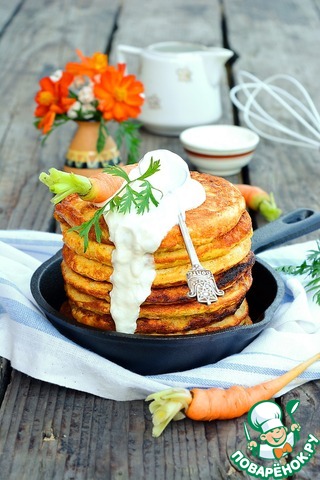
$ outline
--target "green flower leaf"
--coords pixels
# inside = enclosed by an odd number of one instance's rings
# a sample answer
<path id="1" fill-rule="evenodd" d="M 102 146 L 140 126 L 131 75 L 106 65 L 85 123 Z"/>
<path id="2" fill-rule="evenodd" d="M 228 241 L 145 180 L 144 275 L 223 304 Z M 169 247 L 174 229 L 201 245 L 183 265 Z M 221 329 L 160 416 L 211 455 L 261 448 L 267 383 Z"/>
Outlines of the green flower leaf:
<path id="1" fill-rule="evenodd" d="M 101 153 L 105 147 L 106 139 L 109 135 L 109 132 L 106 124 L 104 120 L 102 118 L 99 125 L 98 137 L 96 146 L 98 154 L 99 153 Z"/>
<path id="2" fill-rule="evenodd" d="M 138 162 L 139 156 L 139 151 L 141 140 L 138 131 L 141 126 L 139 123 L 135 123 L 130 121 L 125 121 L 120 123 L 115 135 L 115 139 L 119 150 L 124 143 L 124 145 L 127 151 L 127 164 L 133 164 Z"/>

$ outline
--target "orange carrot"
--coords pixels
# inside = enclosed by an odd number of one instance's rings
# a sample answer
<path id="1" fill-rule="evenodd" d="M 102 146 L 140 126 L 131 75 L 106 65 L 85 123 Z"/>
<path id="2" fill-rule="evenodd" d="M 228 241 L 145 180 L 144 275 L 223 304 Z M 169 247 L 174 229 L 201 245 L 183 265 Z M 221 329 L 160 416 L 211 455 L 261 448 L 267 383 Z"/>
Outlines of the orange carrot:
<path id="1" fill-rule="evenodd" d="M 153 436 L 159 436 L 171 420 L 180 420 L 186 416 L 192 420 L 205 421 L 231 419 L 239 417 L 250 410 L 253 405 L 261 401 L 270 399 L 314 363 L 320 360 L 320 352 L 309 359 L 301 363 L 281 376 L 263 383 L 247 388 L 240 386 L 234 386 L 226 390 L 218 388 L 204 389 L 195 388 L 190 391 L 182 388 L 176 389 L 169 389 L 149 395 L 146 400 L 148 401 L 153 400 L 149 407 L 153 417 Z"/>
<path id="2" fill-rule="evenodd" d="M 96 173 L 89 177 L 82 176 L 77 174 L 60 171 L 54 168 L 49 169 L 49 174 L 42 172 L 39 177 L 39 180 L 47 186 L 55 195 L 51 201 L 55 204 L 61 202 L 64 198 L 73 193 L 78 193 L 81 197 L 84 200 L 96 203 L 100 203 L 104 202 L 114 195 L 119 190 L 123 184 L 124 178 L 103 172 Z M 137 165 L 134 164 L 121 167 L 121 169 L 128 173 Z"/>
<path id="3" fill-rule="evenodd" d="M 263 400 L 269 400 L 277 393 L 315 362 L 320 360 L 320 352 L 306 361 L 301 363 L 281 376 L 263 383 L 247 388 L 240 386 L 234 386 L 226 390 L 214 388 L 206 390 L 198 389 L 191 390 L 193 399 L 185 414 L 190 418 L 196 420 L 232 419 L 240 416 L 247 412 L 256 403 Z"/>
<path id="4" fill-rule="evenodd" d="M 104 202 L 111 197 L 120 189 L 124 182 L 123 178 L 106 173 L 100 172 L 90 176 L 89 179 L 91 184 L 91 188 L 86 195 L 81 195 L 81 198 L 84 200 L 96 203 L 100 203 Z M 127 173 L 129 173 L 134 165 L 126 165 L 121 168 Z"/>
<path id="5" fill-rule="evenodd" d="M 271 221 L 275 220 L 280 216 L 282 212 L 277 206 L 275 202 L 274 197 L 272 193 L 269 194 L 261 188 L 257 186 L 250 185 L 244 184 L 236 184 L 235 186 L 239 189 L 245 200 L 247 207 L 262 214 L 266 220 Z"/>

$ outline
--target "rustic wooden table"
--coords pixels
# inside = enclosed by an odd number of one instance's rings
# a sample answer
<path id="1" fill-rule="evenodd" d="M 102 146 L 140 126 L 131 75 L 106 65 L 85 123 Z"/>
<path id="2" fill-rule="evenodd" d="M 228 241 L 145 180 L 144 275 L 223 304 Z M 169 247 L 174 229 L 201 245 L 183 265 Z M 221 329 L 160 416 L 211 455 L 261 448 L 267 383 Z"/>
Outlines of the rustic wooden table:
<path id="1" fill-rule="evenodd" d="M 74 50 L 80 47 L 88 56 L 95 51 L 106 51 L 114 62 L 116 43 L 144 46 L 157 41 L 172 40 L 194 41 L 208 45 L 225 46 L 235 51 L 239 58 L 227 70 L 222 81 L 223 116 L 218 123 L 232 123 L 240 121 L 229 102 L 228 89 L 236 81 L 238 70 L 244 69 L 262 78 L 278 73 L 290 73 L 302 82 L 316 103 L 320 105 L 318 49 L 320 41 L 320 0 L 314 0 L 254 0 L 161 0 L 99 0 L 71 2 L 60 0 L 45 3 L 38 0 L 12 0 L 0 6 L 0 56 L 1 60 L 0 85 L 2 104 L 0 111 L 0 228 L 56 231 L 47 191 L 38 181 L 38 173 L 53 166 L 62 167 L 66 149 L 73 132 L 72 127 L 54 133 L 44 148 L 40 145 L 39 136 L 33 125 L 34 95 L 37 89 L 37 81 L 74 58 Z M 151 437 L 151 421 L 147 406 L 143 401 L 116 402 L 38 381 L 10 368 L 9 363 L 3 358 L 0 365 L 0 478 L 5 479 L 170 479 L 231 479 L 252 478 L 232 464 L 229 457 L 237 449 L 246 450 L 242 419 L 198 424 L 187 420 L 171 424 L 159 439 Z M 319 152 L 262 140 L 248 171 L 244 171 L 245 179 L 274 193 L 284 212 L 303 206 L 320 210 L 318 177 L 320 172 Z M 300 400 L 302 407 L 296 417 L 303 427 L 301 442 L 306 441 L 308 431 L 320 439 L 320 381 L 309 383 L 292 391 L 279 400 L 283 406 L 293 397 Z M 143 130 L 142 152 L 158 148 L 167 148 L 185 157 L 178 138 L 155 136 Z M 311 461 L 293 475 L 295 479 L 319 479 L 320 456 L 318 451 Z M 315 238 L 320 234 L 316 232 L 300 240 Z"/>

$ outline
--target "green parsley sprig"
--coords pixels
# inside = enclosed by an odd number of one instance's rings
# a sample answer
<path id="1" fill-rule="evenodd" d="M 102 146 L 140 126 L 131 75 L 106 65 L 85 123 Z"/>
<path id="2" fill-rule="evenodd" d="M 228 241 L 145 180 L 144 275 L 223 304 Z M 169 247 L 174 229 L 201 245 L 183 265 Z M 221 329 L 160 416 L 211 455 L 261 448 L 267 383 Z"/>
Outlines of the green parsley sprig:
<path id="1" fill-rule="evenodd" d="M 317 250 L 311 250 L 309 251 L 305 261 L 301 265 L 297 266 L 282 266 L 277 268 L 277 270 L 290 275 L 305 275 L 311 279 L 305 286 L 307 292 L 313 292 L 313 300 L 320 306 L 320 240 L 317 240 Z"/>
<path id="2" fill-rule="evenodd" d="M 157 207 L 159 203 L 153 191 L 163 192 L 156 188 L 147 179 L 160 170 L 160 160 L 154 160 L 151 156 L 150 164 L 145 172 L 135 179 L 131 179 L 125 171 L 120 166 L 109 166 L 104 169 L 106 173 L 123 178 L 126 181 L 116 195 L 109 199 L 105 205 L 99 208 L 91 219 L 83 223 L 79 226 L 74 227 L 70 230 L 77 231 L 84 242 L 84 251 L 87 250 L 89 243 L 89 234 L 92 227 L 94 229 L 97 241 L 101 243 L 102 232 L 100 224 L 100 218 L 107 209 L 111 211 L 117 211 L 122 214 L 129 213 L 133 207 L 138 214 L 143 214 L 150 209 L 150 202 Z M 137 190 L 133 187 L 138 181 L 139 189 Z"/>

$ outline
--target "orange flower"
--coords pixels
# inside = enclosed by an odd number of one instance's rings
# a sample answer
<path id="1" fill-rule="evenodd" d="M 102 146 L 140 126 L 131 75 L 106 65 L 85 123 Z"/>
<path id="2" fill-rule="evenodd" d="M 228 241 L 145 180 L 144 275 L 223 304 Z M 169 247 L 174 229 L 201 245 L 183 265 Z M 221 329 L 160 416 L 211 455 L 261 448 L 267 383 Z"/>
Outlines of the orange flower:
<path id="1" fill-rule="evenodd" d="M 92 57 L 85 57 L 81 51 L 77 49 L 76 52 L 80 58 L 81 62 L 71 62 L 67 63 L 66 67 L 66 71 L 71 73 L 76 76 L 85 75 L 92 79 L 96 74 L 101 74 L 107 70 L 108 66 L 108 59 L 107 55 L 97 52 L 92 55 Z"/>
<path id="2" fill-rule="evenodd" d="M 118 70 L 111 66 L 101 75 L 100 82 L 94 85 L 94 93 L 99 102 L 97 109 L 101 111 L 105 120 L 115 120 L 119 122 L 125 121 L 129 118 L 134 118 L 138 116 L 142 108 L 140 108 L 144 101 L 141 95 L 143 92 L 143 84 L 135 79 L 135 75 L 124 75 L 125 69 L 125 64 L 118 64 Z"/>
<path id="3" fill-rule="evenodd" d="M 37 126 L 44 134 L 47 134 L 51 129 L 54 123 L 56 115 L 66 113 L 70 107 L 76 100 L 68 97 L 69 93 L 68 88 L 74 78 L 72 74 L 63 72 L 60 79 L 58 81 L 54 81 L 49 77 L 45 77 L 39 81 L 41 89 L 36 93 L 35 100 L 38 105 L 35 110 L 34 114 L 41 119 Z"/>

